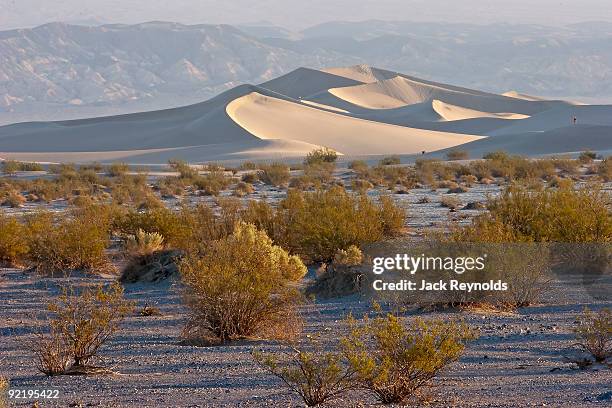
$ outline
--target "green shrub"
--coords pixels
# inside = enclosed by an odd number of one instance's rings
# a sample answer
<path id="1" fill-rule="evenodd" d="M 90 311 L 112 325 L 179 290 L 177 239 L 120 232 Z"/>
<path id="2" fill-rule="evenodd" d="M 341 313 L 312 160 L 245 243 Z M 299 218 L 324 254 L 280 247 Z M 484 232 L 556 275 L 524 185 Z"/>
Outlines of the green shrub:
<path id="1" fill-rule="evenodd" d="M 90 210 L 70 218 L 65 218 L 58 222 L 50 213 L 40 213 L 29 217 L 26 224 L 28 252 L 28 263 L 40 272 L 46 273 L 65 272 L 76 270 L 98 271 L 112 269 L 112 265 L 107 257 L 106 250 L 109 244 L 110 220 Z"/>
<path id="2" fill-rule="evenodd" d="M 308 351 L 292 348 L 284 353 L 264 353 L 260 351 L 253 352 L 253 358 L 259 365 L 280 379 L 293 392 L 299 395 L 307 406 L 317 406 L 336 399 L 357 386 L 354 370 L 347 365 L 341 353 L 335 352 L 325 352 L 319 342 L 311 339 L 312 351 Z"/>
<path id="3" fill-rule="evenodd" d="M 116 283 L 107 288 L 100 285 L 94 288 L 86 288 L 79 291 L 72 287 L 64 289 L 63 294 L 59 298 L 48 305 L 49 316 L 47 320 L 49 325 L 49 331 L 39 333 L 29 343 L 30 349 L 36 359 L 38 369 L 46 375 L 71 374 L 86 374 L 88 368 L 87 363 L 98 354 L 100 347 L 109 341 L 112 336 L 119 330 L 120 324 L 125 317 L 132 313 L 134 305 L 124 299 L 122 287 Z"/>
<path id="4" fill-rule="evenodd" d="M 412 398 L 418 398 L 422 388 L 428 386 L 435 377 L 447 366 L 461 357 L 467 342 L 475 337 L 475 333 L 463 323 L 416 319 L 408 327 L 397 317 L 390 315 L 373 319 L 366 319 L 364 325 L 358 325 L 354 319 L 349 319 L 350 334 L 342 340 L 345 355 L 356 374 L 361 387 L 371 392 L 383 404 L 405 404 Z"/>
<path id="5" fill-rule="evenodd" d="M 27 244 L 26 231 L 22 224 L 18 222 L 15 218 L 7 216 L 3 213 L 0 213 L 0 265 L 7 266 L 18 266 L 23 265 L 29 249 Z"/>
<path id="6" fill-rule="evenodd" d="M 591 186 L 577 190 L 570 188 L 549 189 L 533 192 L 521 186 L 516 185 L 507 189 L 497 198 L 489 200 L 488 207 L 490 212 L 479 217 L 474 221 L 474 225 L 462 231 L 464 241 L 485 242 L 555 242 L 610 242 L 612 238 L 612 216 L 609 209 L 610 197 L 597 186 Z"/>
<path id="7" fill-rule="evenodd" d="M 316 149 L 307 154 L 304 160 L 304 165 L 311 165 L 325 163 L 335 163 L 337 159 L 337 153 L 333 150 L 326 147 L 322 147 L 324 148 Z"/>
<path id="8" fill-rule="evenodd" d="M 605 308 L 596 313 L 586 308 L 580 319 L 578 326 L 575 331 L 578 341 L 578 345 L 592 356 L 596 362 L 603 362 L 612 356 L 612 313 L 610 309 Z"/>
<path id="9" fill-rule="evenodd" d="M 260 170 L 258 174 L 259 179 L 266 184 L 274 186 L 281 186 L 287 184 L 290 178 L 290 173 L 289 168 L 286 164 L 280 163 L 274 163 L 270 164 L 260 165 Z"/>
<path id="10" fill-rule="evenodd" d="M 392 202 L 385 199 L 380 206 L 375 205 L 367 196 L 353 196 L 340 187 L 333 187 L 329 190 L 303 193 L 295 190 L 290 190 L 286 197 L 280 204 L 277 220 L 284 228 L 281 236 L 273 236 L 278 243 L 312 262 L 330 262 L 338 249 L 346 249 L 352 245 L 360 246 L 366 243 L 374 242 L 389 234 L 396 234 L 402 211 L 396 208 Z"/>
<path id="11" fill-rule="evenodd" d="M 189 255 L 180 265 L 180 270 L 185 287 L 184 299 L 189 311 L 189 318 L 183 334 L 188 338 L 212 342 L 225 342 L 245 337 L 258 336 L 282 326 L 295 311 L 298 294 L 291 284 L 304 276 L 307 269 L 297 257 L 288 255 L 282 248 L 275 246 L 265 233 L 248 224 L 238 224 L 230 236 L 212 242 L 205 253 L 198 255 Z"/>

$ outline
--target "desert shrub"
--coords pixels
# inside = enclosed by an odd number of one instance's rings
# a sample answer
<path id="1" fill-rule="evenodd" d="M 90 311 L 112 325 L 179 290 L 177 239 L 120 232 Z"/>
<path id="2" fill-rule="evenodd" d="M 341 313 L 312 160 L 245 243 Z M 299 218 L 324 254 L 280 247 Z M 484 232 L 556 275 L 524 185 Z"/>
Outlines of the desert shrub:
<path id="1" fill-rule="evenodd" d="M 463 160 L 465 160 L 469 158 L 469 153 L 465 151 L 459 150 L 452 150 L 446 153 L 446 159 L 450 161 Z"/>
<path id="2" fill-rule="evenodd" d="M 289 182 L 289 188 L 296 189 L 304 191 L 316 188 L 321 188 L 322 181 L 307 175 L 299 175 L 301 176 L 292 177 Z M 331 173 L 330 176 L 331 179 Z"/>
<path id="3" fill-rule="evenodd" d="M 390 165 L 396 165 L 400 164 L 401 160 L 399 156 L 387 156 L 389 157 L 385 157 L 379 161 L 379 165 L 383 166 Z"/>
<path id="4" fill-rule="evenodd" d="M 206 195 L 210 195 L 217 196 L 223 190 L 229 187 L 231 183 L 231 178 L 225 175 L 224 170 L 219 170 L 213 169 L 205 174 L 193 179 L 193 185 L 198 189 L 203 191 Z"/>
<path id="5" fill-rule="evenodd" d="M 382 228 L 382 232 L 384 236 L 389 237 L 396 236 L 400 234 L 404 227 L 404 223 L 406 218 L 406 214 L 405 210 L 395 204 L 393 200 L 390 196 L 381 196 L 379 200 L 379 209 L 378 207 L 379 216 Z"/>
<path id="6" fill-rule="evenodd" d="M 332 181 L 333 177 L 333 173 L 335 169 L 335 162 L 321 162 L 317 163 L 308 164 L 304 165 L 304 178 L 312 182 L 313 184 L 320 185 L 323 183 L 328 183 Z"/>
<path id="7" fill-rule="evenodd" d="M 364 193 L 368 191 L 370 189 L 374 188 L 373 184 L 370 182 L 366 180 L 360 179 L 354 179 L 351 184 L 353 191 L 355 191 L 360 193 Z"/>
<path id="8" fill-rule="evenodd" d="M 258 166 L 256 163 L 250 161 L 246 161 L 240 164 L 240 169 L 243 170 L 256 170 Z"/>
<path id="9" fill-rule="evenodd" d="M 50 314 L 48 318 L 49 332 L 40 332 L 30 343 L 30 348 L 37 360 L 39 370 L 48 375 L 62 374 L 68 372 L 81 372 L 80 370 L 87 369 L 87 363 L 98 354 L 99 349 L 119 330 L 121 321 L 133 311 L 134 304 L 124 299 L 122 287 L 116 283 L 106 288 L 101 285 L 91 288 L 85 288 L 78 291 L 73 287 L 65 288 L 62 295 L 47 306 Z"/>
<path id="10" fill-rule="evenodd" d="M 166 245 L 172 248 L 183 248 L 186 242 L 189 238 L 189 228 L 180 215 L 164 207 L 161 207 L 141 212 L 133 211 L 133 210 L 122 216 L 115 221 L 115 227 L 118 232 L 128 235 L 136 235 L 140 229 L 147 233 L 155 233 L 160 234 L 164 238 Z"/>
<path id="11" fill-rule="evenodd" d="M 448 208 L 452 210 L 456 210 L 461 207 L 462 204 L 460 199 L 459 199 L 455 196 L 445 196 L 441 199 L 440 203 L 442 207 Z"/>
<path id="12" fill-rule="evenodd" d="M 357 246 L 353 245 L 346 249 L 347 250 L 342 249 L 338 250 L 333 260 L 333 265 L 353 266 L 361 264 L 363 259 L 363 255 L 360 249 Z"/>
<path id="13" fill-rule="evenodd" d="M 348 193 L 341 187 L 333 187 L 326 191 L 304 192 L 290 190 L 285 199 L 279 205 L 278 221 L 284 226 L 283 236 L 274 236 L 276 242 L 296 253 L 300 254 L 309 261 L 330 262 L 338 249 L 345 249 L 352 245 L 360 246 L 365 243 L 374 242 L 380 239 L 388 233 L 393 234 L 397 232 L 398 220 L 401 214 L 401 210 L 397 209 L 391 201 L 385 200 L 379 207 L 366 196 L 355 196 Z"/>
<path id="14" fill-rule="evenodd" d="M 325 352 L 317 340 L 311 340 L 311 351 L 307 351 L 293 347 L 286 352 L 272 353 L 265 353 L 257 350 L 252 353 L 254 360 L 262 367 L 278 378 L 294 393 L 299 395 L 307 406 L 317 406 L 336 399 L 348 391 L 356 388 L 356 372 L 347 363 L 340 352 Z"/>
<path id="15" fill-rule="evenodd" d="M 335 163 L 337 159 L 337 153 L 333 150 L 326 147 L 322 147 L 322 148 L 314 150 L 308 153 L 304 160 L 304 165 L 311 165 L 325 163 Z"/>
<path id="16" fill-rule="evenodd" d="M 117 163 L 113 163 L 107 167 L 106 172 L 108 176 L 113 177 L 119 177 L 124 175 L 129 171 L 129 167 L 126 163 L 122 163 L 118 162 Z"/>
<path id="17" fill-rule="evenodd" d="M 353 160 L 355 161 L 351 161 L 348 165 L 348 168 L 355 171 L 355 172 L 359 174 L 363 174 L 366 173 L 369 168 L 369 167 L 366 161 L 362 160 Z"/>
<path id="18" fill-rule="evenodd" d="M 483 159 L 488 160 L 492 160 L 503 161 L 509 159 L 509 155 L 506 152 L 502 151 L 496 151 L 494 152 L 490 152 L 483 155 Z"/>
<path id="19" fill-rule="evenodd" d="M 26 231 L 22 224 L 18 222 L 15 218 L 8 216 L 3 213 L 0 213 L 0 265 L 7 266 L 18 266 L 23 265 L 25 259 L 28 253 L 28 247 L 26 237 Z"/>
<path id="20" fill-rule="evenodd" d="M 579 321 L 578 327 L 574 330 L 578 340 L 578 345 L 587 352 L 598 362 L 603 362 L 612 356 L 612 313 L 610 309 L 604 308 L 598 312 L 594 312 L 588 309 L 585 309 Z"/>
<path id="21" fill-rule="evenodd" d="M 242 176 L 241 181 L 247 183 L 252 184 L 258 181 L 259 181 L 258 174 L 255 172 L 248 172 L 250 173 L 246 173 Z"/>
<path id="22" fill-rule="evenodd" d="M 251 194 L 255 191 L 253 186 L 251 184 L 240 181 L 235 187 L 234 190 L 234 195 L 240 197 L 242 197 L 246 195 Z"/>
<path id="23" fill-rule="evenodd" d="M 8 379 L 0 375 L 0 408 L 7 408 L 9 407 L 9 403 L 7 397 L 8 392 L 10 387 L 10 384 Z"/>
<path id="24" fill-rule="evenodd" d="M 28 251 L 28 263 L 40 272 L 46 273 L 65 272 L 75 270 L 83 270 L 96 271 L 112 269 L 112 265 L 107 257 L 106 250 L 109 244 L 110 220 L 106 217 L 96 214 L 94 210 L 89 210 L 82 213 L 77 213 L 72 217 L 67 217 L 59 221 L 54 219 L 53 215 L 46 213 L 39 213 L 29 217 L 26 224 Z"/>
<path id="25" fill-rule="evenodd" d="M 4 200 L 2 204 L 9 207 L 14 208 L 18 208 L 20 207 L 27 201 L 25 197 L 19 193 L 12 190 Z"/>
<path id="26" fill-rule="evenodd" d="M 192 167 L 186 162 L 179 159 L 172 159 L 168 161 L 169 167 L 173 170 L 179 173 L 179 178 L 186 179 L 191 179 L 196 178 L 199 174 L 197 170 Z"/>
<path id="27" fill-rule="evenodd" d="M 475 238 L 485 230 L 504 230 L 506 234 L 501 235 L 500 239 L 507 239 L 509 234 L 512 238 L 511 242 L 533 241 L 538 242 L 610 242 L 612 238 L 612 216 L 609 211 L 610 197 L 597 186 L 591 186 L 577 190 L 570 188 L 548 189 L 542 191 L 532 192 L 518 185 L 507 189 L 497 198 L 490 200 L 488 204 L 489 213 L 482 216 L 475 223 L 476 230 L 471 231 L 471 235 Z"/>
<path id="28" fill-rule="evenodd" d="M 43 171 L 44 169 L 42 165 L 38 163 L 32 162 L 21 162 L 13 160 L 6 160 L 2 162 L 2 172 L 5 174 L 10 175 L 14 174 L 18 171 Z"/>
<path id="29" fill-rule="evenodd" d="M 444 368 L 461 357 L 467 342 L 475 337 L 475 332 L 461 322 L 447 322 L 440 320 L 424 320 L 417 318 L 409 325 L 405 325 L 399 317 L 389 316 L 365 320 L 364 324 L 360 325 L 353 319 L 349 319 L 350 334 L 342 340 L 344 353 L 350 365 L 355 371 L 360 385 L 375 395 L 380 402 L 386 404 L 396 403 L 401 404 L 408 402 L 412 398 L 418 398 L 423 388 L 429 386 L 431 382 Z"/>
<path id="30" fill-rule="evenodd" d="M 158 179 L 155 185 L 155 189 L 159 191 L 160 196 L 163 198 L 171 198 L 183 195 L 186 186 L 184 180 L 177 177 L 169 176 L 171 177 L 165 177 Z"/>
<path id="31" fill-rule="evenodd" d="M 306 272 L 306 267 L 297 257 L 288 255 L 282 248 L 275 246 L 265 232 L 257 230 L 253 225 L 239 223 L 231 235 L 212 242 L 205 253 L 197 255 L 189 255 L 180 265 L 180 271 L 185 287 L 184 299 L 189 311 L 189 318 L 183 334 L 188 338 L 221 343 L 245 337 L 256 336 L 283 326 L 295 312 L 295 306 L 298 299 L 298 292 L 290 284 L 303 277 Z M 283 331 L 289 331 L 291 327 L 285 327 Z"/>
<path id="32" fill-rule="evenodd" d="M 612 156 L 610 156 L 599 163 L 597 171 L 598 175 L 606 182 L 612 181 Z"/>
<path id="33" fill-rule="evenodd" d="M 550 159 L 551 164 L 562 173 L 566 175 L 574 175 L 578 174 L 579 170 L 579 166 L 580 162 L 578 160 L 574 160 L 570 158 L 561 157 L 557 158 Z M 548 162 L 545 160 L 538 161 L 542 163 Z"/>
<path id="34" fill-rule="evenodd" d="M 260 170 L 258 174 L 259 179 L 266 184 L 274 186 L 281 186 L 287 184 L 290 178 L 290 173 L 289 168 L 286 164 L 280 163 L 271 163 L 271 164 L 260 165 Z"/>
<path id="35" fill-rule="evenodd" d="M 154 232 L 150 233 L 140 229 L 134 235 L 129 235 L 125 241 L 124 248 L 125 251 L 129 256 L 136 257 L 148 256 L 164 248 L 164 239 L 161 234 Z"/>
<path id="36" fill-rule="evenodd" d="M 591 163 L 597 158 L 597 154 L 595 152 L 588 150 L 581 152 L 578 157 L 578 161 L 582 164 L 587 164 Z"/>

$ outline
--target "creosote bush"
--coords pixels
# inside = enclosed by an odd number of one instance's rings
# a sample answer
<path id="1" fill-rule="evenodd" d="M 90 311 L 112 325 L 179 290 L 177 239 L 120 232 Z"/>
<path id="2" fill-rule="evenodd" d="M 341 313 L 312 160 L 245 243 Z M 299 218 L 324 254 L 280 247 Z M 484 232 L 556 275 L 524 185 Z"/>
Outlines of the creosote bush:
<path id="1" fill-rule="evenodd" d="M 612 216 L 610 212 L 610 198 L 597 184 L 576 190 L 572 188 L 546 189 L 542 191 L 529 191 L 523 186 L 515 185 L 508 188 L 498 197 L 489 200 L 488 204 L 489 212 L 475 218 L 473 225 L 457 231 L 457 239 L 469 242 L 563 242 L 570 243 L 593 242 L 610 242 L 612 238 Z"/>
<path id="2" fill-rule="evenodd" d="M 333 150 L 326 147 L 322 147 L 324 148 L 316 149 L 307 154 L 306 158 L 304 160 L 304 165 L 310 165 L 324 163 L 335 163 L 337 159 L 337 153 Z"/>
<path id="3" fill-rule="evenodd" d="M 2 172 L 5 174 L 10 175 L 14 174 L 19 171 L 43 171 L 44 169 L 42 165 L 38 163 L 30 162 L 21 162 L 13 160 L 6 160 L 2 162 Z"/>
<path id="4" fill-rule="evenodd" d="M 0 265 L 9 267 L 14 266 L 19 266 L 24 264 L 29 249 L 26 237 L 26 230 L 23 225 L 14 218 L 0 212 Z"/>
<path id="5" fill-rule="evenodd" d="M 425 387 L 431 385 L 431 381 L 447 366 L 461 357 L 467 342 L 475 338 L 475 332 L 462 322 L 416 319 L 407 326 L 400 318 L 389 314 L 385 317 L 371 319 L 365 318 L 364 324 L 358 324 L 354 319 L 349 318 L 350 334 L 342 340 L 343 352 L 347 359 L 351 368 L 356 372 L 358 381 L 361 387 L 374 394 L 379 401 L 384 404 L 396 403 L 400 404 L 407 403 L 410 399 L 419 397 L 419 393 Z"/>
<path id="6" fill-rule="evenodd" d="M 450 150 L 446 155 L 447 160 L 452 161 L 461 160 L 465 160 L 469 158 L 469 153 L 465 151 L 459 150 Z"/>
<path id="7" fill-rule="evenodd" d="M 179 266 L 185 289 L 184 298 L 189 311 L 189 318 L 184 331 L 185 337 L 190 340 L 213 343 L 221 343 L 246 337 L 259 336 L 277 336 L 291 331 L 294 327 L 287 327 L 288 323 L 292 322 L 296 313 L 295 307 L 299 299 L 299 294 L 291 284 L 302 278 L 306 272 L 306 268 L 297 256 L 291 256 L 283 249 L 274 245 L 265 232 L 256 229 L 252 224 L 238 223 L 230 236 L 210 242 L 206 251 L 200 254 L 189 254 Z"/>
<path id="8" fill-rule="evenodd" d="M 575 330 L 579 346 L 590 354 L 594 358 L 596 362 L 603 362 L 612 356 L 612 310 L 605 308 L 598 312 L 594 312 L 588 309 L 585 309 L 578 325 Z"/>
<path id="9" fill-rule="evenodd" d="M 118 331 L 124 318 L 133 312 L 134 304 L 124 299 L 122 287 L 116 283 L 106 288 L 101 285 L 78 290 L 73 287 L 65 288 L 62 295 L 48 305 L 49 317 L 48 316 L 49 329 L 45 332 L 40 332 L 29 343 L 29 347 L 36 359 L 38 369 L 46 375 L 73 374 L 86 374 L 91 367 L 87 365 L 98 353 L 100 348 Z"/>
<path id="10" fill-rule="evenodd" d="M 278 378 L 294 393 L 299 395 L 307 406 L 317 406 L 333 400 L 341 396 L 348 391 L 357 388 L 356 373 L 346 362 L 341 352 L 325 352 L 318 339 L 310 337 L 310 351 L 293 347 L 282 353 L 265 353 L 257 350 L 252 353 L 254 360 L 262 367 Z"/>
<path id="11" fill-rule="evenodd" d="M 266 184 L 274 186 L 281 186 L 287 184 L 290 178 L 290 173 L 289 166 L 283 163 L 273 163 L 269 164 L 263 164 L 260 166 L 260 170 L 258 174 L 259 179 Z"/>

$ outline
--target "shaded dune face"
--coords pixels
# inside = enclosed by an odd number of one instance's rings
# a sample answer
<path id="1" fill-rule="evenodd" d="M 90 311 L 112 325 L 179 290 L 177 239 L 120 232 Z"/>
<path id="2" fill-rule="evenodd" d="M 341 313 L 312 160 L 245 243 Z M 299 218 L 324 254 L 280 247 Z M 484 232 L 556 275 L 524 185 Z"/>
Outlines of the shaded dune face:
<path id="1" fill-rule="evenodd" d="M 260 85 L 241 85 L 202 103 L 167 110 L 68 121 L 23 123 L 0 127 L 0 158 L 49 162 L 107 162 L 121 160 L 136 164 L 162 164 L 172 157 L 192 161 L 298 159 L 317 147 L 327 146 L 346 156 L 371 156 L 392 154 L 411 155 L 424 151 L 441 153 L 457 147 L 473 152 L 473 158 L 485 151 L 504 149 L 526 155 L 554 154 L 584 150 L 612 151 L 612 139 L 600 136 L 612 126 L 612 106 L 575 105 L 569 102 L 548 100 L 515 92 L 499 95 L 415 78 L 401 73 L 360 65 L 320 70 L 301 68 Z M 574 115 L 579 125 L 572 125 Z"/>

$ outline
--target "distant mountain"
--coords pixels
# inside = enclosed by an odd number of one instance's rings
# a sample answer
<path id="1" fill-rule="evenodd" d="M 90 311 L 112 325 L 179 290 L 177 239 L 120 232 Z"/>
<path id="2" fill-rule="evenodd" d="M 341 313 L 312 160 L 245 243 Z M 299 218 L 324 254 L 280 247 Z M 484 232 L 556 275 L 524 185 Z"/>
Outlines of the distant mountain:
<path id="1" fill-rule="evenodd" d="M 185 25 L 163 22 L 123 25 L 86 26 L 55 23 L 34 28 L 0 32 L 0 124 L 22 121 L 107 115 L 164 108 L 196 103 L 242 83 L 262 83 L 301 66 L 314 68 L 372 63 L 382 68 L 408 73 L 419 77 L 498 93 L 512 90 L 551 97 L 578 96 L 612 101 L 612 23 L 579 24 L 558 28 L 530 25 L 483 25 L 366 21 L 327 23 L 296 33 L 265 23 L 243 25 L 238 28 L 226 25 Z"/>

